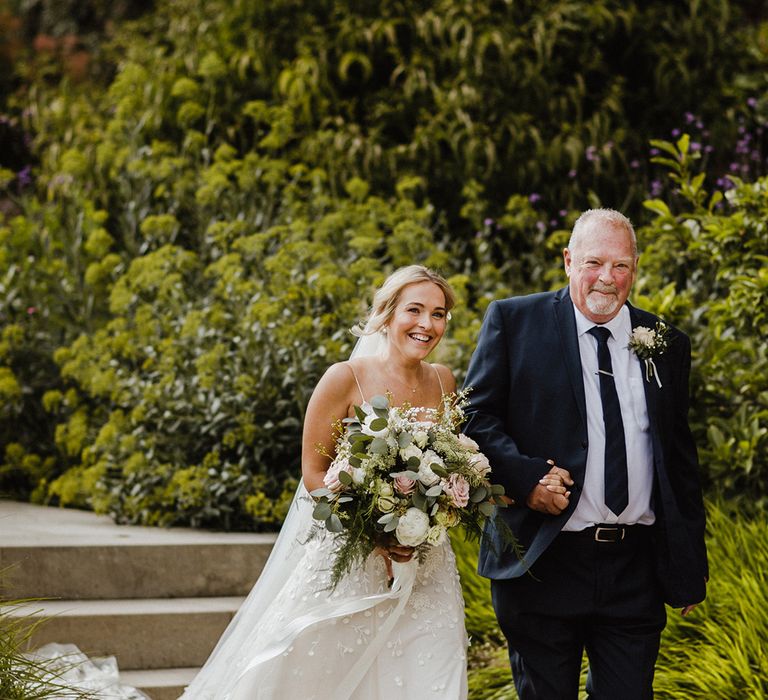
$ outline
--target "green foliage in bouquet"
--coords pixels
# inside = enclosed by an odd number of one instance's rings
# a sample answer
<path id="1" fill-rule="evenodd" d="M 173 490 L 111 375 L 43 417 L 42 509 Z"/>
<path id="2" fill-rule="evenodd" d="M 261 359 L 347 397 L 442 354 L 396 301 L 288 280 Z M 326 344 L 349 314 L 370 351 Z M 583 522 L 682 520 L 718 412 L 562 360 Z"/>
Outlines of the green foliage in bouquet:
<path id="1" fill-rule="evenodd" d="M 407 406 L 392 407 L 387 396 L 374 396 L 368 405 L 355 406 L 355 416 L 338 424 L 335 453 L 324 479 L 324 487 L 310 492 L 317 502 L 312 517 L 322 522 L 326 531 L 335 535 L 337 547 L 332 573 L 333 586 L 356 565 L 360 565 L 375 548 L 389 542 L 415 548 L 420 557 L 431 547 L 442 544 L 451 528 L 461 526 L 467 536 L 476 540 L 482 536 L 484 520 L 494 514 L 494 506 L 503 507 L 504 487 L 489 482 L 490 466 L 474 441 L 457 432 L 463 422 L 466 392 L 445 396 L 442 403 L 425 421 L 422 409 Z M 319 527 L 313 534 L 322 534 Z"/>
<path id="2" fill-rule="evenodd" d="M 670 205 L 656 198 L 645 202 L 654 219 L 639 230 L 641 257 L 636 291 L 638 303 L 659 313 L 663 318 L 684 329 L 691 336 L 693 356 L 691 418 L 706 479 L 727 496 L 741 496 L 755 507 L 768 506 L 768 343 L 768 230 L 764 224 L 768 216 L 768 177 L 749 184 L 733 177 L 731 189 L 709 193 L 704 185 L 704 174 L 697 171 L 698 153 L 690 149 L 690 139 L 685 134 L 675 143 L 657 142 L 661 155 L 657 158 L 668 171 L 675 191 Z"/>

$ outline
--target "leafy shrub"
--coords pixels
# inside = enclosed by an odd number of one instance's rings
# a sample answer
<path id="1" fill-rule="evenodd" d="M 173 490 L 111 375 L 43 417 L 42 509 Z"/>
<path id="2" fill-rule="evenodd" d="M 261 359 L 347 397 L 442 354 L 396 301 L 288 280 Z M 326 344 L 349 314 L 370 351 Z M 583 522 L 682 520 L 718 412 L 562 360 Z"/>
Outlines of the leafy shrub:
<path id="1" fill-rule="evenodd" d="M 440 356 L 462 375 L 489 299 L 563 283 L 558 252 L 575 209 L 601 201 L 632 208 L 646 189 L 645 141 L 676 123 L 681 109 L 696 107 L 719 149 L 742 143 L 737 117 L 748 114 L 758 132 L 764 101 L 744 98 L 763 89 L 765 57 L 759 50 L 764 13 L 748 1 L 710 0 L 692 4 L 561 1 L 518 5 L 461 2 L 381 3 L 210 2 L 162 2 L 135 22 L 124 22 L 94 61 L 104 61 L 88 83 L 65 79 L 30 62 L 26 83 L 8 104 L 14 133 L 31 142 L 35 160 L 1 169 L 0 320 L 0 487 L 4 492 L 94 507 L 129 521 L 244 526 L 250 512 L 265 526 L 279 516 L 263 503 L 290 489 L 282 480 L 297 468 L 299 424 L 308 393 L 323 369 L 350 349 L 344 329 L 359 317 L 372 287 L 393 266 L 422 259 L 450 274 L 462 299 Z M 725 480 L 724 453 L 736 448 L 753 475 L 760 472 L 761 423 L 752 431 L 760 382 L 744 396 L 742 418 L 713 426 L 709 442 L 723 437 L 712 475 Z M 27 3 L 30 25 L 54 33 L 79 17 L 47 2 Z M 96 2 L 93 23 L 81 17 L 78 31 L 90 31 L 129 10 Z M 687 275 L 688 251 L 666 258 L 676 278 Z M 732 158 L 716 151 L 707 154 L 714 178 Z M 733 383 L 720 394 L 701 392 L 706 401 L 726 405 Z M 733 355 L 760 359 L 758 343 Z"/>
<path id="2" fill-rule="evenodd" d="M 705 188 L 703 173 L 696 173 L 696 152 L 691 152 L 689 138 L 684 135 L 676 144 L 657 142 L 665 156 L 660 156 L 677 190 L 671 207 L 659 199 L 645 202 L 654 215 L 652 222 L 638 231 L 643 251 L 637 288 L 641 305 L 648 306 L 689 332 L 692 338 L 693 366 L 691 423 L 697 435 L 704 472 L 710 482 L 729 496 L 741 495 L 758 508 L 768 506 L 768 347 L 764 339 L 768 337 L 768 232 L 765 223 L 768 212 L 768 177 L 749 184 L 733 178 L 733 187 L 723 195 L 719 190 L 710 195 Z"/>

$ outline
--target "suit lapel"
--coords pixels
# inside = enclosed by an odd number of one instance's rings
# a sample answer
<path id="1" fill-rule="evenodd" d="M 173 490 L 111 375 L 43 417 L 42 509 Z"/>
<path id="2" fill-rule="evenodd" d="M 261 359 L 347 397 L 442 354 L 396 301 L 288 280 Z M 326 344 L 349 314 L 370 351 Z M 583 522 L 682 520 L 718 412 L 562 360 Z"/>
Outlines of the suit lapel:
<path id="1" fill-rule="evenodd" d="M 554 298 L 554 311 L 564 362 L 583 424 L 587 426 L 585 396 L 577 332 L 573 306 L 567 287 L 557 292 Z"/>

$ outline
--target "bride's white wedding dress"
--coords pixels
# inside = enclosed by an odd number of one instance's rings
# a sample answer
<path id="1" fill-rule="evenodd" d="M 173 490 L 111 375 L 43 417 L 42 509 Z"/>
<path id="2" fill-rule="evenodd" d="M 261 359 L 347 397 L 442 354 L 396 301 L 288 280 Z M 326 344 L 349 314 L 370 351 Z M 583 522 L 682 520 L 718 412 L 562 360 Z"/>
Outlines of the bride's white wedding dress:
<path id="1" fill-rule="evenodd" d="M 466 659 L 467 639 L 464 622 L 464 606 L 454 554 L 449 542 L 430 548 L 420 563 L 415 560 L 403 565 L 395 564 L 395 580 L 390 589 L 383 558 L 373 553 L 362 566 L 344 578 L 332 592 L 329 579 L 335 551 L 334 537 L 324 531 L 310 540 L 312 500 L 301 486 L 264 574 L 225 633 L 203 669 L 183 695 L 184 700 L 242 700 L 298 698 L 305 700 L 427 700 L 431 698 L 461 700 L 467 697 Z"/>

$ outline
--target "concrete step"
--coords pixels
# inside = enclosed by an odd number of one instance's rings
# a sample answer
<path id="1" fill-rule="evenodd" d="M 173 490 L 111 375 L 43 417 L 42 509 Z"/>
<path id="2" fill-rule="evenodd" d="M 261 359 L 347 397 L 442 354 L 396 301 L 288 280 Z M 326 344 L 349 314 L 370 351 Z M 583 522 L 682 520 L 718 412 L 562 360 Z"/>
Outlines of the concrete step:
<path id="1" fill-rule="evenodd" d="M 243 596 L 247 594 L 258 577 L 269 554 L 274 537 L 254 534 L 252 542 L 232 542 L 181 544 L 134 545 L 129 544 L 77 546 L 0 547 L 0 568 L 12 567 L 6 576 L 7 594 L 12 597 L 17 593 L 26 597 L 74 599 L 78 598 L 97 599 L 175 597 Z"/>
<path id="2" fill-rule="evenodd" d="M 109 517 L 87 512 L 2 501 L 0 505 L 0 569 L 13 568 L 3 576 L 4 595 L 8 597 L 31 597 L 77 599 L 238 596 L 246 595 L 258 576 L 275 540 L 275 534 L 220 533 L 180 528 L 158 528 L 115 525 Z"/>
<path id="3" fill-rule="evenodd" d="M 204 663 L 224 630 L 242 602 L 242 597 L 217 597 L 212 598 L 139 599 L 135 600 L 80 600 L 48 601 L 32 604 L 27 608 L 14 611 L 14 615 L 28 615 L 33 620 L 46 620 L 35 629 L 30 642 L 31 650 L 49 642 L 72 643 L 90 657 L 115 656 L 121 673 L 127 670 L 167 669 L 199 667 Z"/>
<path id="4" fill-rule="evenodd" d="M 200 668 L 174 668 L 143 671 L 132 671 L 120 672 L 120 681 L 128 685 L 140 689 L 153 700 L 178 700 L 184 689 L 194 678 Z"/>

